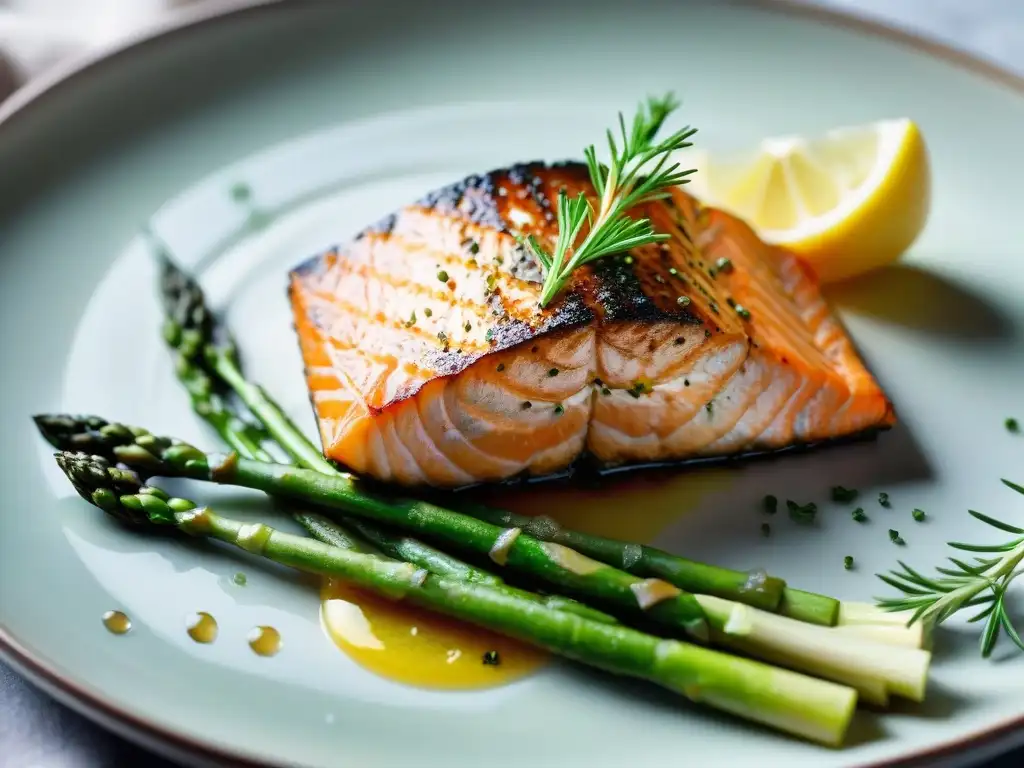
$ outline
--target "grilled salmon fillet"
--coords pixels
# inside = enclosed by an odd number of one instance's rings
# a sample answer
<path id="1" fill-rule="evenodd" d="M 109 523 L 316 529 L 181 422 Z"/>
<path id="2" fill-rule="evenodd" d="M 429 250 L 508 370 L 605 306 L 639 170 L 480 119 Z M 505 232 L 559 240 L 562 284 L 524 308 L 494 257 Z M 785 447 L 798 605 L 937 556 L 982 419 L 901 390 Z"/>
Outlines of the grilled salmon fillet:
<path id="1" fill-rule="evenodd" d="M 564 292 L 544 310 L 538 306 L 542 275 L 533 256 L 517 242 L 516 235 L 533 234 L 550 247 L 558 232 L 553 212 L 559 188 L 594 196 L 585 165 L 531 163 L 472 177 L 432 193 L 362 232 L 352 243 L 309 260 L 291 272 L 290 294 L 308 385 L 326 456 L 357 472 L 399 484 L 447 487 L 562 471 L 585 453 L 608 465 L 717 456 L 783 448 L 890 426 L 895 418 L 890 404 L 821 295 L 812 272 L 791 253 L 763 243 L 743 221 L 703 205 L 680 189 L 634 211 L 672 239 L 601 260 L 577 270 Z"/>

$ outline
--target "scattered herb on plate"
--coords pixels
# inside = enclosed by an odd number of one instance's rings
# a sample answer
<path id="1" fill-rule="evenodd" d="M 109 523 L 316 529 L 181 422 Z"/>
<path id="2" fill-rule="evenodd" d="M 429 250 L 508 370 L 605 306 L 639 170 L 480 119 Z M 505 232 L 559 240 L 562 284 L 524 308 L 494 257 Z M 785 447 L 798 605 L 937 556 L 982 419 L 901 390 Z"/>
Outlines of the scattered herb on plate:
<path id="1" fill-rule="evenodd" d="M 791 500 L 787 500 L 786 503 L 790 518 L 800 524 L 810 524 L 815 521 L 817 513 L 817 505 L 813 502 L 809 502 L 805 504 L 801 505 Z"/>
<path id="2" fill-rule="evenodd" d="M 846 488 L 840 485 L 838 485 L 831 488 L 831 497 L 833 501 L 840 503 L 852 503 L 858 496 L 860 491 Z"/>
<path id="3" fill-rule="evenodd" d="M 986 658 L 990 656 L 1000 636 L 1004 634 L 1015 645 L 1024 652 L 1024 642 L 1011 620 L 1007 607 L 1006 595 L 1013 581 L 1024 572 L 1024 527 L 1015 526 L 969 509 L 969 514 L 979 521 L 1013 536 L 1008 542 L 996 545 L 979 545 L 950 541 L 949 547 L 974 554 L 973 562 L 953 557 L 948 558 L 954 567 L 936 567 L 937 577 L 927 577 L 899 560 L 900 569 L 877 575 L 882 581 L 903 593 L 902 597 L 876 600 L 880 608 L 892 611 L 914 611 L 908 625 L 922 621 L 931 629 L 962 609 L 976 607 L 982 609 L 970 618 L 969 623 L 985 621 L 980 642 L 981 655 Z M 1003 483 L 1012 490 L 1024 495 L 1024 487 L 1003 479 Z"/>

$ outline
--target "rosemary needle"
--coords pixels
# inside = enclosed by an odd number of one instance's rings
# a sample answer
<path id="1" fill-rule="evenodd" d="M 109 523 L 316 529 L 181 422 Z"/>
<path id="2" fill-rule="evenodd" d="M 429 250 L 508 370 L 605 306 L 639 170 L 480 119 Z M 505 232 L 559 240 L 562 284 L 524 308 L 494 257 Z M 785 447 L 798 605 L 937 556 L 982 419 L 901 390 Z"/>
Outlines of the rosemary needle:
<path id="1" fill-rule="evenodd" d="M 679 103 L 671 92 L 662 98 L 650 98 L 639 107 L 628 130 L 623 114 L 619 113 L 619 138 L 610 130 L 606 131 L 611 163 L 606 165 L 598 161 L 595 146 L 591 145 L 584 150 L 591 181 L 598 198 L 597 210 L 582 192 L 572 199 L 561 189 L 558 194 L 557 211 L 558 234 L 553 252 L 549 252 L 533 235 L 520 239 L 533 251 L 545 275 L 540 298 L 541 307 L 548 305 L 564 287 L 576 269 L 597 259 L 670 238 L 667 234 L 656 234 L 648 218 L 630 218 L 628 211 L 636 206 L 670 196 L 669 188 L 686 183 L 693 170 L 681 171 L 678 163 L 667 165 L 671 152 L 693 145 L 688 140 L 697 130 L 686 126 L 656 144 L 655 138 L 669 114 L 679 107 Z M 590 224 L 589 232 L 577 246 L 577 240 L 585 224 Z"/>

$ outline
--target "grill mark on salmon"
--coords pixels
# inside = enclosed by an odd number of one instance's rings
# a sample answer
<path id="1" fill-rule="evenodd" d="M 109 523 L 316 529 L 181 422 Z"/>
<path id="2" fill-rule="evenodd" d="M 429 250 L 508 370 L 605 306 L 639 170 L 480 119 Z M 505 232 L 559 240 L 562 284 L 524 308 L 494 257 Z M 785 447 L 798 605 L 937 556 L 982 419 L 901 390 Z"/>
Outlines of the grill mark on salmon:
<path id="1" fill-rule="evenodd" d="M 763 243 L 746 224 L 723 212 L 705 207 L 680 189 L 637 210 L 672 239 L 577 269 L 562 294 L 547 309 L 538 309 L 541 274 L 533 257 L 516 242 L 515 234 L 531 234 L 550 246 L 558 235 L 553 210 L 559 189 L 594 196 L 584 165 L 530 163 L 471 177 L 436 191 L 367 228 L 348 245 L 307 261 L 291 272 L 290 295 L 311 398 L 326 455 L 359 473 L 402 484 L 447 487 L 562 472 L 585 454 L 607 467 L 759 452 L 843 437 L 893 425 L 893 409 L 819 291 L 811 272 L 790 252 Z"/>

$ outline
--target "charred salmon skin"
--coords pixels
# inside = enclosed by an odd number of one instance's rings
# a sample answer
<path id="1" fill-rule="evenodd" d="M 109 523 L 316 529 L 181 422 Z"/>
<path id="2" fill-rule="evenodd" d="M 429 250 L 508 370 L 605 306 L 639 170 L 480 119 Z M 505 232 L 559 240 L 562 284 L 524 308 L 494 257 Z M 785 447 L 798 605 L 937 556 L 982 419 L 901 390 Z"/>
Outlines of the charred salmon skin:
<path id="1" fill-rule="evenodd" d="M 681 189 L 636 211 L 671 239 L 597 261 L 576 271 L 565 290 L 543 310 L 539 306 L 542 273 L 515 236 L 532 234 L 549 245 L 558 233 L 553 210 L 559 189 L 593 195 L 585 165 L 532 163 L 474 176 L 435 192 L 366 229 L 349 244 L 304 262 L 290 274 L 290 295 L 308 386 L 326 456 L 357 472 L 397 484 L 448 487 L 561 471 L 586 453 L 604 465 L 723 456 L 817 442 L 893 425 L 893 408 L 820 293 L 813 273 L 790 252 L 763 243 L 743 221 L 701 204 Z"/>

